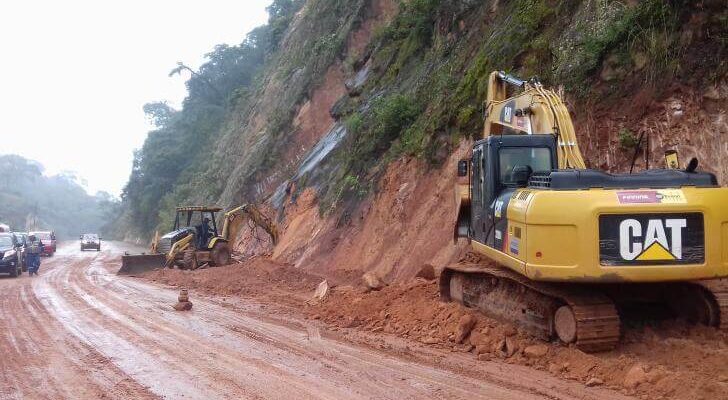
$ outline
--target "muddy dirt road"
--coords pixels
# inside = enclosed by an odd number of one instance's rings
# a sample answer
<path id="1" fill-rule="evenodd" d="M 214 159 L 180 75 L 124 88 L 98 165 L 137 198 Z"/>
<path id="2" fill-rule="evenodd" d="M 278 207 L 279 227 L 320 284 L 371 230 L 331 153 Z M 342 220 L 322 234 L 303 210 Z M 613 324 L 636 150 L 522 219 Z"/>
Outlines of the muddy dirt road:
<path id="1" fill-rule="evenodd" d="M 320 330 L 314 323 L 293 317 L 271 315 L 263 304 L 233 304 L 223 298 L 193 296 L 194 310 L 185 314 L 171 311 L 178 292 L 133 278 L 115 276 L 122 245 L 107 242 L 102 252 L 79 252 L 74 242 L 61 247 L 54 257 L 44 260 L 38 277 L 0 278 L 0 372 L 0 399 L 150 399 L 154 398 L 191 399 L 263 398 L 267 399 L 310 398 L 343 399 L 372 398 L 525 399 L 538 398 L 581 399 L 615 399 L 623 396 L 604 389 L 587 388 L 578 383 L 563 381 L 541 372 L 502 363 L 477 363 L 463 359 L 459 364 L 463 370 L 398 357 L 385 352 L 347 342 Z M 447 353 L 438 356 L 456 359 L 460 355 Z"/>

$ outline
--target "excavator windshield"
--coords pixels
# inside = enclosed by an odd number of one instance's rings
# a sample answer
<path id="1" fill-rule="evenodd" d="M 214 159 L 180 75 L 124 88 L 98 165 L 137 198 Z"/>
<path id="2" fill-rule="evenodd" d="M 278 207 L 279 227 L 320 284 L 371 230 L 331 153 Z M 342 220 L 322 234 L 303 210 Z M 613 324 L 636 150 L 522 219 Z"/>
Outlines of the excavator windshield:
<path id="1" fill-rule="evenodd" d="M 504 147 L 499 150 L 499 158 L 500 183 L 507 185 L 514 183 L 513 172 L 514 167 L 519 166 L 526 166 L 530 167 L 531 171 L 547 171 L 552 170 L 551 149 L 544 147 Z"/>

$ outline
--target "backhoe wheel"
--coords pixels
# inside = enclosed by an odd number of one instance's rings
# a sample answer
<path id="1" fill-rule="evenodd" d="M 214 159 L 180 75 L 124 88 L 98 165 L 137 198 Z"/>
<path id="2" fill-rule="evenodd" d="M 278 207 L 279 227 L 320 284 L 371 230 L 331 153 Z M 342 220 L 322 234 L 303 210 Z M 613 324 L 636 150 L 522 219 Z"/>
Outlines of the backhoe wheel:
<path id="1" fill-rule="evenodd" d="M 182 269 L 186 269 L 193 270 L 198 268 L 198 266 L 196 256 L 194 250 L 190 249 L 191 250 L 185 250 L 183 254 L 183 264 L 184 268 Z"/>
<path id="2" fill-rule="evenodd" d="M 211 254 L 211 261 L 214 266 L 222 266 L 230 264 L 231 257 L 230 250 L 228 243 L 224 242 L 219 242 L 214 245 Z"/>

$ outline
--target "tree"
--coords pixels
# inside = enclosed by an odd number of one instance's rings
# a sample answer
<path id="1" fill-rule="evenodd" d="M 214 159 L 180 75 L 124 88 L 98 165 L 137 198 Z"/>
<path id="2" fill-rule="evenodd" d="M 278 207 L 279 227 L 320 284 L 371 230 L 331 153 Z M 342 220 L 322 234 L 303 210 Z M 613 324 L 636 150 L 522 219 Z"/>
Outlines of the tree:
<path id="1" fill-rule="evenodd" d="M 176 112 L 173 108 L 168 105 L 166 101 L 162 101 L 160 102 L 156 102 L 148 103 L 143 106 L 143 110 L 148 119 L 157 127 L 162 127 L 167 125 Z"/>

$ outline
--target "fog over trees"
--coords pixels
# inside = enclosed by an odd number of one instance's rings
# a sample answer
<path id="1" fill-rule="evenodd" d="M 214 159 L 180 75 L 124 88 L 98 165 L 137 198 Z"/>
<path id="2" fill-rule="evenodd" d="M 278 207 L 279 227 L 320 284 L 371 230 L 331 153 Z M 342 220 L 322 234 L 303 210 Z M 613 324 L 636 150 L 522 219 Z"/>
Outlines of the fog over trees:
<path id="1" fill-rule="evenodd" d="M 120 202 L 107 192 L 99 192 L 93 196 L 88 194 L 76 176 L 70 173 L 63 173 L 51 176 L 42 175 L 44 168 L 40 163 L 15 155 L 0 155 L 0 222 L 7 224 L 15 231 L 44 230 L 54 230 L 59 239 L 72 239 L 83 233 L 90 232 L 103 233 L 107 230 L 105 224 L 114 220 L 120 206 Z"/>

